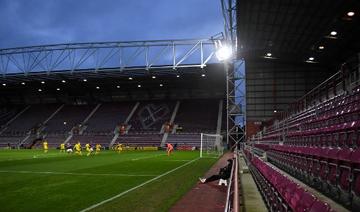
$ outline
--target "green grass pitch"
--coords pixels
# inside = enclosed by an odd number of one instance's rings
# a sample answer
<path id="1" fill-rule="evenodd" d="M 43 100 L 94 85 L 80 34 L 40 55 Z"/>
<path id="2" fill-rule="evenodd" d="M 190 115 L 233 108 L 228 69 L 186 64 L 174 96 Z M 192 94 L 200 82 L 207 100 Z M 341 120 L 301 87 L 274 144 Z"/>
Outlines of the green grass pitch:
<path id="1" fill-rule="evenodd" d="M 56 150 L 51 150 L 46 154 L 39 150 L 0 150 L 0 211 L 81 211 L 85 209 L 92 209 L 89 211 L 166 211 L 190 189 L 194 186 L 197 181 L 217 160 L 213 158 L 199 158 L 199 151 L 187 152 L 176 151 L 169 158 L 164 151 L 137 151 L 117 153 L 112 151 L 104 151 L 97 155 L 85 156 L 69 155 L 65 153 L 60 153 Z"/>

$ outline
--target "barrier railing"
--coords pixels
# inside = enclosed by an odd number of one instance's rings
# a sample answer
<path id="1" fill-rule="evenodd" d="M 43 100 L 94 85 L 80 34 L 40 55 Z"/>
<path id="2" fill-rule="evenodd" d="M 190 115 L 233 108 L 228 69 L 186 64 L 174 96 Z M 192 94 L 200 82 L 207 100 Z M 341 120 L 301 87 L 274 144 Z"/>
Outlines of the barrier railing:
<path id="1" fill-rule="evenodd" d="M 224 212 L 238 212 L 239 210 L 239 194 L 238 187 L 239 183 L 238 178 L 238 153 L 237 148 L 234 152 L 234 160 L 229 181 L 227 192 L 227 199 Z"/>

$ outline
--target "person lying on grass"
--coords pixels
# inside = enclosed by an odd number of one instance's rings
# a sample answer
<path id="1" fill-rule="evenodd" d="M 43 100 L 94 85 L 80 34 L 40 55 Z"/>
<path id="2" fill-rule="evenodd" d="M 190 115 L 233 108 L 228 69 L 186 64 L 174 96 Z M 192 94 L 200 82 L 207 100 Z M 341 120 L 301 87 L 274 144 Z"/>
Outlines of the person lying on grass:
<path id="1" fill-rule="evenodd" d="M 220 169 L 218 174 L 217 175 L 213 175 L 208 178 L 199 178 L 200 182 L 202 183 L 206 183 L 221 179 L 228 180 L 226 179 L 230 178 L 231 172 L 233 161 L 233 159 L 227 159 L 228 163 L 225 167 L 221 168 Z"/>

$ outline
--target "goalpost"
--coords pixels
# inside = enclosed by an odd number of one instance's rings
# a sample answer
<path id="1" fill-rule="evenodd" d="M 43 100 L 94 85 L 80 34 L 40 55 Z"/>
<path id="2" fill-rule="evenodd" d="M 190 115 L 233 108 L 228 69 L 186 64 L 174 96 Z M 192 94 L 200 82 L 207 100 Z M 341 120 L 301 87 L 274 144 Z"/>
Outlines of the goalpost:
<path id="1" fill-rule="evenodd" d="M 200 157 L 208 156 L 213 157 L 218 157 L 222 155 L 223 153 L 224 148 L 223 143 L 223 137 L 219 134 L 209 134 L 201 133 L 201 138 L 200 153 Z"/>

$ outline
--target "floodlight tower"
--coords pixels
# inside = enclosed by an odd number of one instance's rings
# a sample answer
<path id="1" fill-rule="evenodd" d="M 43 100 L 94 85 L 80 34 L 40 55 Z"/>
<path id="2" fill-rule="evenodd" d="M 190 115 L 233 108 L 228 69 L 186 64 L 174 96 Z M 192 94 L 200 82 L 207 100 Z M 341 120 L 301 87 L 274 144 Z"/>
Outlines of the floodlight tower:
<path id="1" fill-rule="evenodd" d="M 222 12 L 223 13 L 225 37 L 223 41 L 217 41 L 219 42 L 214 44 L 217 49 L 217 58 L 224 63 L 224 67 L 226 74 L 226 99 L 227 121 L 227 143 L 231 146 L 245 140 L 246 125 L 245 94 L 245 61 L 241 58 L 239 58 L 237 51 L 237 39 L 236 30 L 237 26 L 236 24 L 237 0 L 221 0 Z"/>

